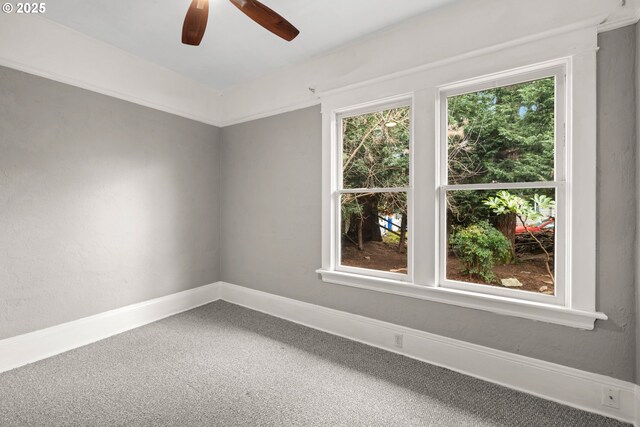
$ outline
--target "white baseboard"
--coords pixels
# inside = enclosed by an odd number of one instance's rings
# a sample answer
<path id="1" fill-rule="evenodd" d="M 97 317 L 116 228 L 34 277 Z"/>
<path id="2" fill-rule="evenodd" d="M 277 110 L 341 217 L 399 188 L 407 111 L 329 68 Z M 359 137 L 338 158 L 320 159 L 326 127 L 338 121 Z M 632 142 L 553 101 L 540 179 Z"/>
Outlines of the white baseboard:
<path id="1" fill-rule="evenodd" d="M 640 427 L 640 385 L 636 385 L 635 390 L 635 395 L 636 401 L 635 405 L 636 405 L 635 417 L 634 426 L 636 427 Z"/>
<path id="2" fill-rule="evenodd" d="M 603 415 L 640 426 L 640 388 L 634 384 L 609 377 L 486 347 L 380 321 L 226 283 L 220 283 L 220 296 L 222 300 L 330 333 L 400 354 L 498 384 L 583 410 Z M 602 388 L 612 388 L 620 390 L 619 410 L 602 405 Z M 394 347 L 394 334 L 403 334 L 403 348 Z"/>
<path id="3" fill-rule="evenodd" d="M 583 410 L 603 415 L 640 426 L 640 386 L 613 378 L 465 342 L 389 323 L 222 282 L 212 284 L 121 308 L 56 326 L 0 341 L 0 373 L 95 342 L 108 337 L 220 299 L 277 317 L 413 358 Z M 602 406 L 602 388 L 620 389 L 619 409 Z M 403 348 L 394 347 L 394 334 L 403 334 Z"/>
<path id="4" fill-rule="evenodd" d="M 215 283 L 116 309 L 95 315 L 37 331 L 2 340 L 0 340 L 0 373 L 62 353 L 144 325 L 181 312 L 186 311 L 219 299 L 219 283 Z"/>

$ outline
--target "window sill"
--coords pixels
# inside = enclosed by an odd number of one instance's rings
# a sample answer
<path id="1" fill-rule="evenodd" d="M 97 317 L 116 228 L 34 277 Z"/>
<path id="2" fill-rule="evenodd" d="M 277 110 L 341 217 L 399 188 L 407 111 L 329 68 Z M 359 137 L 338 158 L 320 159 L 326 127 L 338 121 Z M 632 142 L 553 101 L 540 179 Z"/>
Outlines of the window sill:
<path id="1" fill-rule="evenodd" d="M 497 314 L 512 316 L 588 330 L 593 330 L 596 319 L 607 320 L 605 313 L 579 310 L 553 305 L 516 299 L 445 288 L 426 286 L 389 279 L 372 277 L 342 272 L 319 269 L 317 271 L 325 282 L 360 288 L 447 304 L 493 312 Z"/>

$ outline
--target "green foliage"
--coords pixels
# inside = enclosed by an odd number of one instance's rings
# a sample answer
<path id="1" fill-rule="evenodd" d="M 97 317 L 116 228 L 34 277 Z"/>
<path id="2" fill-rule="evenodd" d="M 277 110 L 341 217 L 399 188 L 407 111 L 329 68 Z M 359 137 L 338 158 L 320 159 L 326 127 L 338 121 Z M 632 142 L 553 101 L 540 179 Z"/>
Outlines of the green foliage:
<path id="1" fill-rule="evenodd" d="M 500 183 L 546 181 L 554 180 L 554 148 L 555 86 L 554 77 L 465 94 L 448 98 L 448 175 L 450 184 Z M 466 225 L 491 216 L 491 209 L 482 203 L 483 197 L 476 193 L 448 193 L 447 200 L 449 209 L 455 224 Z"/>
<path id="2" fill-rule="evenodd" d="M 499 191 L 495 197 L 490 197 L 483 202 L 487 206 L 497 215 L 514 214 L 519 218 L 522 224 L 527 224 L 528 220 L 538 221 L 543 217 L 538 209 L 551 209 L 555 208 L 555 201 L 549 196 L 542 194 L 535 194 L 528 200 L 519 196 L 513 195 L 507 191 Z M 555 280 L 551 264 L 551 256 L 549 252 L 545 247 L 544 243 L 539 239 L 529 230 L 527 230 L 532 238 L 539 246 L 546 256 L 546 267 L 551 281 L 555 283 Z"/>
<path id="3" fill-rule="evenodd" d="M 386 243 L 394 245 L 398 245 L 400 241 L 400 237 L 398 235 L 391 233 L 386 233 L 386 235 L 384 235 L 383 240 Z"/>
<path id="4" fill-rule="evenodd" d="M 342 122 L 343 134 L 343 183 L 345 188 L 371 188 L 408 187 L 409 183 L 409 173 L 410 109 L 405 107 L 364 114 L 345 118 Z M 392 128 L 386 124 L 395 124 Z"/>
<path id="5" fill-rule="evenodd" d="M 360 218 L 363 214 L 363 208 L 362 204 L 357 202 L 357 195 L 351 194 L 343 194 L 341 202 L 341 218 L 342 216 L 341 222 L 343 229 L 343 233 L 348 230 L 351 225 L 351 220 L 354 218 Z"/>
<path id="6" fill-rule="evenodd" d="M 343 140 L 342 154 L 343 160 L 343 187 L 348 188 L 393 188 L 409 186 L 410 107 L 403 107 L 349 117 L 342 120 Z M 406 193 L 379 193 L 375 195 L 363 194 L 343 198 L 343 221 L 347 221 L 363 213 L 360 205 L 375 196 L 380 213 L 407 213 Z M 386 126 L 393 123 L 396 126 Z"/>
<path id="7" fill-rule="evenodd" d="M 537 221 L 544 217 L 536 208 L 541 209 L 551 209 L 555 208 L 555 201 L 549 196 L 542 194 L 534 194 L 532 198 L 528 199 L 512 194 L 507 191 L 499 191 L 495 197 L 490 197 L 484 201 L 484 204 L 490 208 L 492 212 L 498 215 L 503 215 L 511 213 L 515 214 L 524 222 L 528 220 Z"/>
<path id="8" fill-rule="evenodd" d="M 493 227 L 486 221 L 481 221 L 466 227 L 455 227 L 449 242 L 458 259 L 464 264 L 464 273 L 469 275 L 476 276 L 489 283 L 493 283 L 497 280 L 493 272 L 493 268 L 496 263 L 505 263 L 509 261 L 511 254 L 511 246 L 509 242 L 502 233 Z"/>
<path id="9" fill-rule="evenodd" d="M 553 77 L 539 80 L 465 94 L 449 98 L 448 108 L 450 167 L 449 176 L 457 183 L 548 181 L 553 179 L 554 161 L 554 130 L 555 86 Z M 473 164 L 477 167 L 469 169 Z"/>

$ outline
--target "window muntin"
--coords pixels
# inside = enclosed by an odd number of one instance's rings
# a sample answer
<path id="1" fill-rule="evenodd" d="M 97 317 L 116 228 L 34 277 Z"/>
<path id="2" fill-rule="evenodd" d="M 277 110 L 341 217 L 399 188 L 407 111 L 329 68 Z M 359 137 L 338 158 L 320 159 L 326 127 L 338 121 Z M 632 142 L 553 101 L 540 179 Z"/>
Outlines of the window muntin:
<path id="1" fill-rule="evenodd" d="M 444 287 L 564 305 L 566 279 L 564 273 L 565 252 L 564 241 L 565 208 L 564 203 L 564 66 L 470 85 L 441 93 L 441 150 L 439 250 L 440 265 L 439 284 Z M 534 223 L 543 220 L 553 220 L 553 228 L 535 229 Z M 505 258 L 503 236 L 509 244 L 510 255 Z"/>
<path id="2" fill-rule="evenodd" d="M 582 41 L 576 44 L 574 34 L 553 36 L 554 44 L 546 39 L 482 55 L 482 61 L 470 57 L 401 75 L 327 93 L 322 96 L 323 128 L 323 183 L 322 268 L 316 270 L 325 282 L 433 301 L 583 329 L 594 329 L 594 320 L 608 318 L 596 309 L 595 253 L 596 231 L 596 49 L 593 34 L 578 30 Z M 446 237 L 442 231 L 444 192 L 449 185 L 443 166 L 447 160 L 440 135 L 446 135 L 446 112 L 444 98 L 498 86 L 505 86 L 553 76 L 556 81 L 556 124 L 554 181 L 525 182 L 525 188 L 557 188 L 557 220 L 555 225 L 556 267 L 557 288 L 555 296 L 503 289 L 504 295 L 492 293 L 487 286 L 467 284 L 458 289 L 455 282 L 445 283 L 441 244 Z M 370 107 L 405 98 L 412 99 L 412 159 L 409 205 L 409 229 L 416 239 L 409 239 L 409 274 L 406 278 L 392 277 L 377 277 L 366 270 L 345 271 L 336 264 L 339 214 L 337 193 L 339 174 L 338 116 L 345 112 L 370 111 Z M 515 190 L 522 186 L 520 182 L 465 184 L 469 190 Z"/>
<path id="3" fill-rule="evenodd" d="M 364 112 L 346 112 L 337 116 L 337 137 L 339 149 L 336 209 L 337 226 L 336 235 L 336 270 L 361 274 L 405 280 L 410 279 L 411 231 L 409 213 L 410 201 L 411 125 L 411 108 L 407 100 L 402 102 L 375 107 Z"/>

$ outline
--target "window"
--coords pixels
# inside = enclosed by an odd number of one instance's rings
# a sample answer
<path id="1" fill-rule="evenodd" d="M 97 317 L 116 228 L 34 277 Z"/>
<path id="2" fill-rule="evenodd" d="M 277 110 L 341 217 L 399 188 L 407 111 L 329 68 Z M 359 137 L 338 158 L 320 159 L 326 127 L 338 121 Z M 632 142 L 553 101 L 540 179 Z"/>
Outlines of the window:
<path id="1" fill-rule="evenodd" d="M 321 279 L 327 282 L 591 330 L 595 320 L 608 318 L 596 310 L 595 285 L 596 171 L 596 40 L 591 28 L 457 59 L 321 94 L 323 123 L 322 256 Z"/>
<path id="2" fill-rule="evenodd" d="M 337 116 L 338 165 L 336 169 L 338 186 L 335 194 L 339 199 L 337 205 L 340 211 L 337 217 L 339 221 L 336 253 L 338 270 L 348 272 L 405 280 L 409 277 L 410 241 L 409 217 L 411 142 L 411 109 L 406 100 L 369 109 L 344 112 Z"/>
<path id="3" fill-rule="evenodd" d="M 440 205 L 439 244 L 440 272 L 439 283 L 444 287 L 563 305 L 565 293 L 565 269 L 564 234 L 566 213 L 564 205 L 565 195 L 565 67 L 558 67 L 442 90 L 440 94 L 441 121 L 440 136 L 441 163 L 439 185 Z"/>

